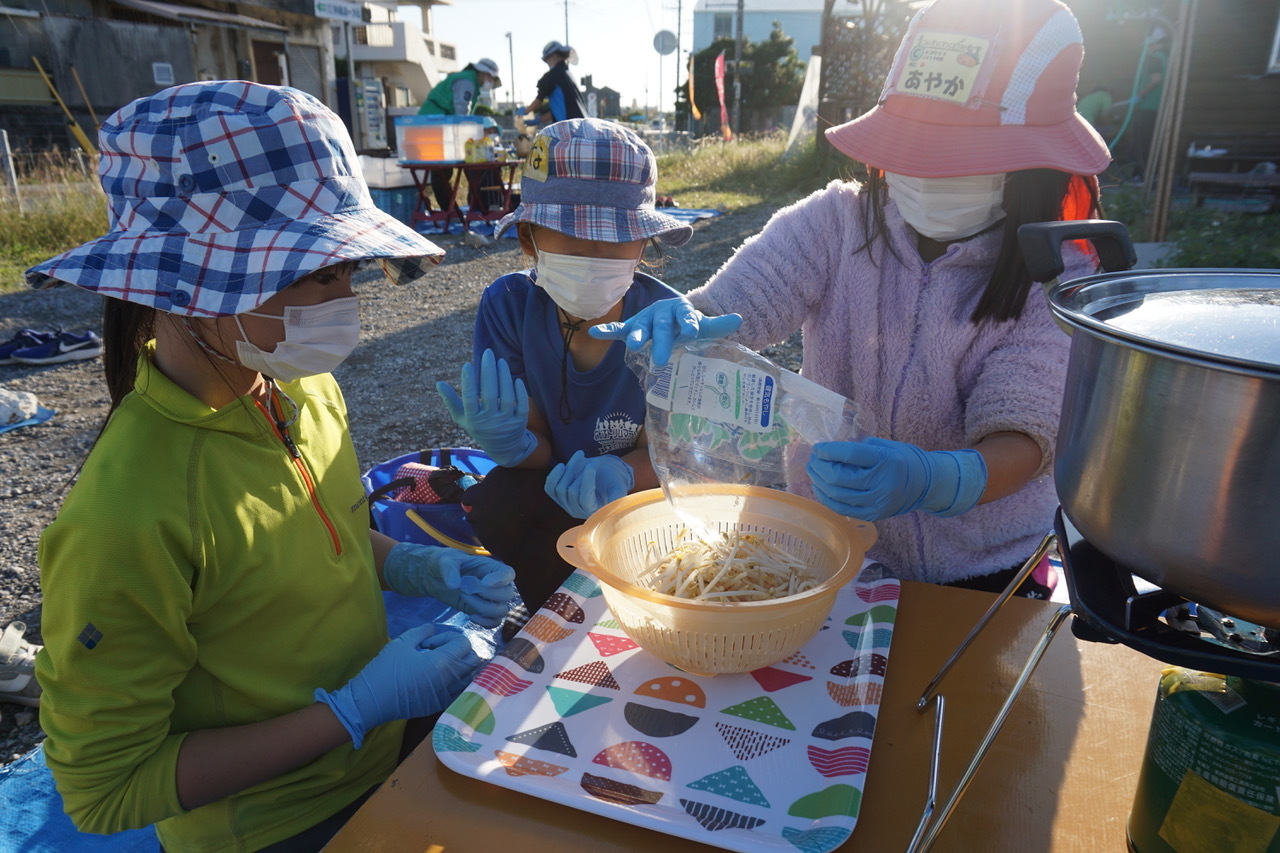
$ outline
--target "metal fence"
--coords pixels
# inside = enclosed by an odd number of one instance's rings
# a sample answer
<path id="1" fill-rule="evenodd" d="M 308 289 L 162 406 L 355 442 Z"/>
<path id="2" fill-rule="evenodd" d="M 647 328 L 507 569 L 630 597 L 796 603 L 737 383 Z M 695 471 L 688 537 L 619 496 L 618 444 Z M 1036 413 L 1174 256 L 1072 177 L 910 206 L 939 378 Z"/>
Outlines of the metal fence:
<path id="1" fill-rule="evenodd" d="M 62 185 L 70 183 L 96 183 L 96 161 L 79 149 L 34 151 L 12 148 L 7 131 L 0 129 L 0 204 L 16 204 L 20 213 L 24 208 L 24 199 L 46 192 L 51 185 Z"/>

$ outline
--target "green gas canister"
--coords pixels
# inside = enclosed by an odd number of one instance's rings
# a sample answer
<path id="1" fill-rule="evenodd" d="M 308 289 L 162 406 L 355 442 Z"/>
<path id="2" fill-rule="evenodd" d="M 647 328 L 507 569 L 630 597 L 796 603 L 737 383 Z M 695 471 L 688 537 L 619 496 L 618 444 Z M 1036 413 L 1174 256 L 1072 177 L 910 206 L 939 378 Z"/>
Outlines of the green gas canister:
<path id="1" fill-rule="evenodd" d="M 1162 673 L 1133 808 L 1128 823 L 1129 848 L 1134 853 L 1280 853 L 1280 685 L 1170 666 Z"/>

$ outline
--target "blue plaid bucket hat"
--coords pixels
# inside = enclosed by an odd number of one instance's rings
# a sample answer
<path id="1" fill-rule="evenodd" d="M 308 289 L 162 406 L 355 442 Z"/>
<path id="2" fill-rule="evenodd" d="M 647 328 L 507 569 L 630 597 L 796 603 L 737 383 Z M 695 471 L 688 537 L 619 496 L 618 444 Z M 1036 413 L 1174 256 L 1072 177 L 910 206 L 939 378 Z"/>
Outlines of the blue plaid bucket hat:
<path id="1" fill-rule="evenodd" d="M 201 317 L 236 314 L 255 309 L 275 293 L 314 271 L 344 261 L 379 259 L 389 278 L 401 284 L 416 280 L 443 255 L 443 250 L 373 205 L 352 141 L 340 119 L 316 98 L 299 90 L 240 81 L 215 81 L 180 85 L 132 102 L 111 115 L 99 130 L 101 184 L 109 202 L 109 233 L 26 270 L 27 283 L 36 289 L 65 283 L 174 314 Z"/>
<path id="2" fill-rule="evenodd" d="M 585 118 L 555 122 L 537 132 L 521 173 L 521 205 L 498 223 L 497 234 L 518 222 L 528 222 L 583 239 L 611 242 L 628 242 L 656 237 L 671 246 L 681 246 L 692 237 L 692 227 L 655 209 L 656 160 L 652 151 L 636 133 L 614 122 Z"/>

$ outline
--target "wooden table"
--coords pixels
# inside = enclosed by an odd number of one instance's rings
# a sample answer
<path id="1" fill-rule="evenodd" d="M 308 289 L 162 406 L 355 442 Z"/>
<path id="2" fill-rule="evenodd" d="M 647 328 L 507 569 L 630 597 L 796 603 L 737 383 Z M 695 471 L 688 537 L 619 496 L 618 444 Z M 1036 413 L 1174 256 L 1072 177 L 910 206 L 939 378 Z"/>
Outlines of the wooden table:
<path id="1" fill-rule="evenodd" d="M 1192 192 L 1195 205 L 1200 206 L 1209 195 L 1215 197 L 1248 198 L 1253 197 L 1266 200 L 1270 207 L 1274 207 L 1280 197 L 1280 174 L 1272 174 L 1248 172 L 1190 172 L 1188 180 Z"/>
<path id="2" fill-rule="evenodd" d="M 400 167 L 409 171 L 418 195 L 418 202 L 411 222 L 432 222 L 446 232 L 455 218 L 466 231 L 473 222 L 496 222 L 515 208 L 516 171 L 525 161 L 518 159 L 513 160 L 471 163 L 463 162 L 399 163 Z M 432 181 L 433 174 L 442 171 L 448 174 L 449 201 L 442 205 L 435 198 Z M 499 203 L 492 207 L 485 203 L 487 193 L 498 196 Z M 466 179 L 465 206 L 458 196 Z"/>
<path id="3" fill-rule="evenodd" d="M 1065 628 L 1053 643 L 933 849 L 937 853 L 1119 853 L 1126 850 L 1125 830 L 1162 664 L 1125 647 L 1081 642 Z M 710 851 L 712 847 L 618 822 L 459 775 L 436 761 L 429 739 L 409 756 L 325 849 L 390 853 L 467 853 L 565 851 Z M 994 598 L 991 594 L 904 582 L 861 811 L 854 833 L 840 850 L 888 853 L 905 850 L 918 823 L 925 797 L 933 722 L 930 713 L 918 714 L 914 705 L 925 685 Z M 1042 602 L 1011 599 L 941 684 L 947 707 L 938 801 L 944 802 L 1056 607 Z"/>

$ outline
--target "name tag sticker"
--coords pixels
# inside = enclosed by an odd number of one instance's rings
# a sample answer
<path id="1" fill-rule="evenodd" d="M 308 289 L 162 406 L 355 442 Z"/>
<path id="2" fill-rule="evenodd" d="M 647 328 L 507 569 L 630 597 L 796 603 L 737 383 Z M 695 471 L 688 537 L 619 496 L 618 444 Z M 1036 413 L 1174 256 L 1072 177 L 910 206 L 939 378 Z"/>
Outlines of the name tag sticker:
<path id="1" fill-rule="evenodd" d="M 548 163 L 549 159 L 548 146 L 548 141 L 546 137 L 537 137 L 534 141 L 522 171 L 522 178 L 539 182 L 545 182 L 548 177 Z"/>
<path id="2" fill-rule="evenodd" d="M 920 32 L 910 46 L 898 69 L 892 88 L 901 93 L 934 98 L 963 105 L 981 94 L 979 90 L 984 63 L 988 56 L 990 45 L 988 40 L 968 35 L 933 32 Z"/>

